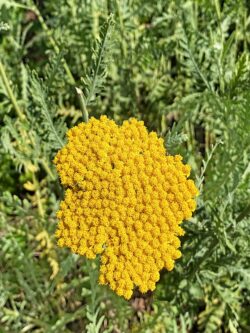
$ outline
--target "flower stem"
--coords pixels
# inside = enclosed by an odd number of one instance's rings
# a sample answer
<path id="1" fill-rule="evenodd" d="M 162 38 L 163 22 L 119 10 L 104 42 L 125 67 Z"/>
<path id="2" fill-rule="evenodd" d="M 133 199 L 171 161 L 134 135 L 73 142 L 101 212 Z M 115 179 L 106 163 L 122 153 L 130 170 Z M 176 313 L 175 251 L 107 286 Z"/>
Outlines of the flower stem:
<path id="1" fill-rule="evenodd" d="M 52 180 L 55 180 L 56 178 L 52 171 L 51 172 L 50 166 L 49 166 L 47 161 L 44 159 L 43 159 L 40 161 L 44 169 Z"/>
<path id="2" fill-rule="evenodd" d="M 87 123 L 89 119 L 88 113 L 82 90 L 79 88 L 77 87 L 75 88 L 79 99 L 81 109 L 83 117 L 84 122 L 86 122 Z"/>
<path id="3" fill-rule="evenodd" d="M 25 119 L 25 116 L 21 110 L 14 95 L 13 91 L 11 87 L 5 71 L 5 69 L 1 61 L 0 62 L 0 76 L 2 79 L 4 86 L 9 97 L 17 114 L 20 118 L 21 120 Z"/>
<path id="4" fill-rule="evenodd" d="M 38 210 L 40 217 L 42 217 L 42 219 L 45 215 L 44 209 L 42 203 L 41 198 L 41 194 L 38 181 L 35 175 L 35 173 L 33 173 L 32 178 L 33 178 L 33 182 L 36 188 L 35 193 L 37 202 Z"/>

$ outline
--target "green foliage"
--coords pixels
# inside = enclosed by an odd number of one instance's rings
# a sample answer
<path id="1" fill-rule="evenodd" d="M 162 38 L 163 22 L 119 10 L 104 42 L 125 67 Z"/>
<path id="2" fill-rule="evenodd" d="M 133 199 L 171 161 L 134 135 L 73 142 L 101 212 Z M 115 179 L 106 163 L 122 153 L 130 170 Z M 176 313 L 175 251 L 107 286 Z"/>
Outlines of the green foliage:
<path id="1" fill-rule="evenodd" d="M 250 332 L 250 254 L 249 250 L 250 234 L 249 214 L 250 154 L 250 64 L 249 53 L 250 41 L 248 32 L 250 9 L 248 2 L 243 0 L 213 1 L 202 0 L 156 1 L 84 0 L 22 1 L 0 0 L 0 134 L 2 144 L 0 148 L 0 270 L 0 332 L 171 332 L 243 332 Z M 192 167 L 192 176 L 196 180 L 201 192 L 196 213 L 191 221 L 184 222 L 186 233 L 182 241 L 182 256 L 171 273 L 163 271 L 157 289 L 152 297 L 138 295 L 129 303 L 113 294 L 110 290 L 97 284 L 98 262 L 93 263 L 57 248 L 53 234 L 56 226 L 55 214 L 63 194 L 52 161 L 57 150 L 65 143 L 65 130 L 81 122 L 87 110 L 91 116 L 106 114 L 119 123 L 132 116 L 144 120 L 148 128 L 163 136 L 169 153 L 182 155 Z"/>

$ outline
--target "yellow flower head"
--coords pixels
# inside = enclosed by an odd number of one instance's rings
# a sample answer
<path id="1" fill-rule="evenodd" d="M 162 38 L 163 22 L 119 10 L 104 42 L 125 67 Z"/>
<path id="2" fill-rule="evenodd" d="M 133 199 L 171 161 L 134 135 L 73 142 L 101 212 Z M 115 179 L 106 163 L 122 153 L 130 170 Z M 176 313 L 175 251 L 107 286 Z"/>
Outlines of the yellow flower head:
<path id="1" fill-rule="evenodd" d="M 159 271 L 164 268 L 170 271 L 174 268 L 174 261 L 181 257 L 179 237 L 185 233 L 179 225 L 183 220 L 190 218 L 196 207 L 194 197 L 198 195 L 198 191 L 193 181 L 187 179 L 190 173 L 190 166 L 182 164 L 182 156 L 166 156 L 163 139 L 157 137 L 155 132 L 148 133 L 143 122 L 132 119 L 123 122 L 121 127 L 113 121 L 104 116 L 98 120 L 92 117 L 88 123 L 82 123 L 67 132 L 68 144 L 58 152 L 54 160 L 55 164 L 63 185 L 67 188 L 65 198 L 61 204 L 57 216 L 59 220 L 56 236 L 58 240 L 58 245 L 69 247 L 75 253 L 94 259 L 97 254 L 101 254 L 101 261 L 99 283 L 108 285 L 119 295 L 128 299 L 132 296 L 134 285 L 143 293 L 155 289 L 155 285 L 160 276 Z"/>

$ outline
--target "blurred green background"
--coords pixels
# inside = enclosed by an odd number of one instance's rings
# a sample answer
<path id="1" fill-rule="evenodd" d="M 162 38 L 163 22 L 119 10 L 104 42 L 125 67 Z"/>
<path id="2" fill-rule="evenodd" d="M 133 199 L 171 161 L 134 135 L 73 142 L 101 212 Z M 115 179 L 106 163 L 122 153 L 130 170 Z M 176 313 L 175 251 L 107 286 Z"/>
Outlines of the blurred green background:
<path id="1" fill-rule="evenodd" d="M 20 333 L 29 332 L 90 332 L 144 332 L 208 332 L 250 332 L 250 222 L 249 218 L 250 150 L 250 2 L 246 0 L 179 0 L 175 1 L 127 0 L 26 0 L 18 1 L 0 0 L 0 260 L 0 332 Z M 183 224 L 187 234 L 182 239 L 182 256 L 171 273 L 163 271 L 156 290 L 153 294 L 140 295 L 136 293 L 129 303 L 96 283 L 96 263 L 87 262 L 84 258 L 72 254 L 66 249 L 58 249 L 53 234 L 57 224 L 55 214 L 63 194 L 52 160 L 56 152 L 65 141 L 65 130 L 82 121 L 81 105 L 75 87 L 82 89 L 84 101 L 91 116 L 106 114 L 118 123 L 132 116 L 144 120 L 147 127 L 165 138 L 166 148 L 170 154 L 180 153 L 192 167 L 192 177 L 201 191 L 195 216 Z"/>

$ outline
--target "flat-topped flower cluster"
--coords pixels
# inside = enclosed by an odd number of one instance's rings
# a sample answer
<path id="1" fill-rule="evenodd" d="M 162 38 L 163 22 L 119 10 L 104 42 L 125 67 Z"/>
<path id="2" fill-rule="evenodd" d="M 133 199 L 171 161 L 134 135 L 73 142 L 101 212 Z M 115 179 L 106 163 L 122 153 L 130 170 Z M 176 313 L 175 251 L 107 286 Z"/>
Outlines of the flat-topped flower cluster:
<path id="1" fill-rule="evenodd" d="M 92 117 L 88 123 L 81 123 L 67 132 L 68 142 L 56 155 L 54 162 L 61 179 L 61 183 L 67 188 L 64 200 L 61 204 L 57 216 L 59 220 L 57 231 L 58 245 L 68 247 L 75 253 L 94 259 L 97 254 L 101 254 L 101 262 L 99 280 L 100 284 L 106 284 L 119 295 L 127 299 L 131 298 L 135 285 L 142 292 L 155 289 L 155 285 L 160 276 L 159 272 L 164 268 L 170 271 L 173 269 L 175 260 L 181 257 L 179 236 L 185 234 L 179 224 L 185 219 L 189 219 L 196 207 L 194 197 L 198 195 L 198 191 L 193 181 L 187 178 L 190 173 L 190 166 L 182 164 L 182 156 L 167 156 L 163 140 L 153 132 L 149 134 L 143 122 L 132 119 L 123 122 L 121 127 L 103 115 L 99 120 Z"/>

